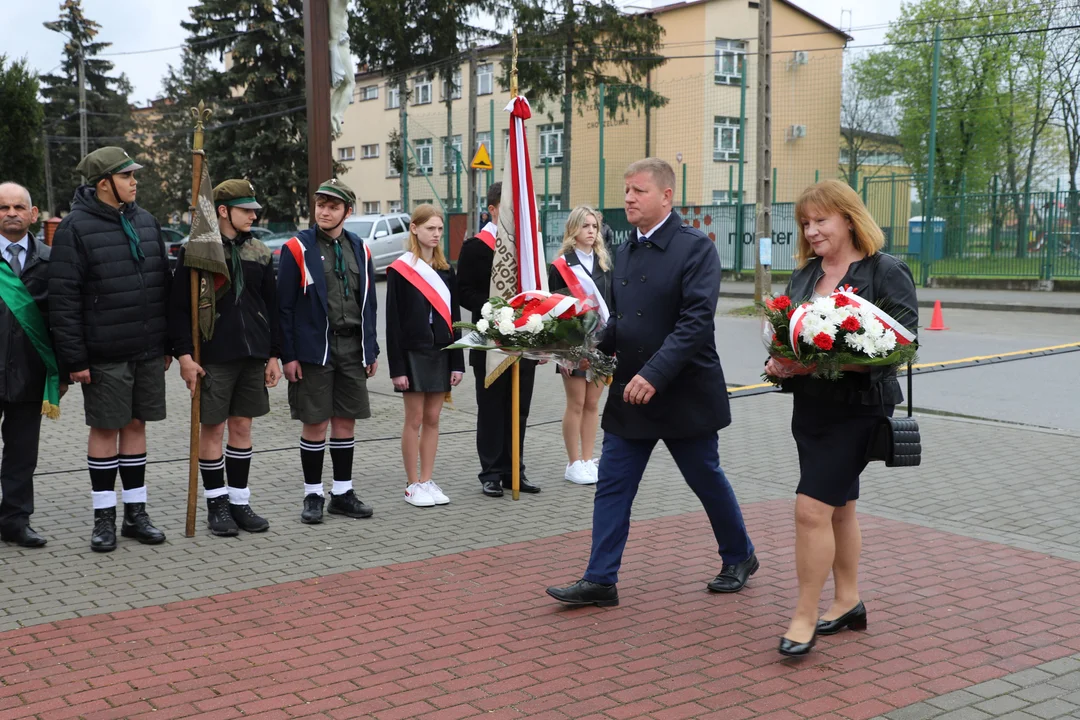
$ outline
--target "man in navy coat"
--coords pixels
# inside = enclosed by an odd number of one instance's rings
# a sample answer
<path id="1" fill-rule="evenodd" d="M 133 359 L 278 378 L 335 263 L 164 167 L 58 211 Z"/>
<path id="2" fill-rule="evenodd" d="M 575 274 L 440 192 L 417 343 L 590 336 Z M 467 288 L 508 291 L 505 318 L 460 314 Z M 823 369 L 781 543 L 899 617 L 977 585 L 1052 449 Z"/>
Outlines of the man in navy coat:
<path id="1" fill-rule="evenodd" d="M 604 440 L 594 505 L 591 559 L 583 578 L 570 586 L 548 588 L 547 594 L 569 605 L 618 605 L 617 579 L 628 534 L 632 504 L 652 450 L 661 439 L 708 514 L 722 559 L 722 570 L 707 586 L 713 592 L 738 592 L 759 567 L 736 497 L 719 463 L 717 432 L 731 423 L 728 398 L 714 337 L 714 319 L 722 267 L 712 242 L 702 232 L 684 225 L 671 206 L 676 175 L 666 161 L 650 158 L 631 164 L 625 174 L 625 205 L 628 221 L 637 228 L 635 237 L 617 248 L 613 273 L 611 315 L 600 349 L 616 355 L 618 364 L 603 415 Z"/>

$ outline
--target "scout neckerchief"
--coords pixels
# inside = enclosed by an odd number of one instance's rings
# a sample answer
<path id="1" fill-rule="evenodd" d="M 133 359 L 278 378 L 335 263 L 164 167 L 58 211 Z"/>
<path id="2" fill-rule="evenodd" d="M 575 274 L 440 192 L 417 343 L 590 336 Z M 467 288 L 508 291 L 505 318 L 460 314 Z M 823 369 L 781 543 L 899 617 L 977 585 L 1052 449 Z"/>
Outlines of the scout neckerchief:
<path id="1" fill-rule="evenodd" d="M 46 380 L 41 413 L 52 419 L 58 419 L 60 415 L 59 400 L 59 376 L 57 362 L 43 318 L 35 302 L 23 283 L 7 263 L 0 263 L 0 298 L 19 323 L 24 333 L 30 340 L 46 368 Z"/>
<path id="2" fill-rule="evenodd" d="M 333 238 L 320 228 L 319 232 L 325 240 L 332 244 L 335 253 L 334 268 L 334 272 L 343 286 L 343 294 L 345 298 L 349 298 L 350 288 L 343 251 L 341 247 L 340 238 Z"/>
<path id="3" fill-rule="evenodd" d="M 240 233 L 234 238 L 230 240 L 226 238 L 224 244 L 231 249 L 231 256 L 230 271 L 236 299 L 239 300 L 244 288 L 244 272 L 243 270 L 240 246 L 244 244 L 250 236 L 245 233 Z"/>

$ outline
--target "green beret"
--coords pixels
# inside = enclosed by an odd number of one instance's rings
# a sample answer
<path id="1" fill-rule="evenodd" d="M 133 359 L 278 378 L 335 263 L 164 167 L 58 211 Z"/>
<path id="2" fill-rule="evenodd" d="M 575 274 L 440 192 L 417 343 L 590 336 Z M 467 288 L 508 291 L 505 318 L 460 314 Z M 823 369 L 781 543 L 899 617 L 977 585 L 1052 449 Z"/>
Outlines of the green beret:
<path id="1" fill-rule="evenodd" d="M 97 149 L 85 156 L 75 170 L 90 180 L 97 180 L 109 175 L 136 171 L 144 166 L 137 164 L 121 147 L 110 146 Z"/>
<path id="2" fill-rule="evenodd" d="M 246 209 L 258 210 L 263 208 L 256 200 L 254 188 L 247 179 L 229 179 L 216 186 L 213 191 L 213 199 L 216 206 L 222 205 Z"/>
<path id="3" fill-rule="evenodd" d="M 351 206 L 355 205 L 356 199 L 355 193 L 346 185 L 338 179 L 334 178 L 320 184 L 315 194 L 328 196 L 342 201 Z"/>

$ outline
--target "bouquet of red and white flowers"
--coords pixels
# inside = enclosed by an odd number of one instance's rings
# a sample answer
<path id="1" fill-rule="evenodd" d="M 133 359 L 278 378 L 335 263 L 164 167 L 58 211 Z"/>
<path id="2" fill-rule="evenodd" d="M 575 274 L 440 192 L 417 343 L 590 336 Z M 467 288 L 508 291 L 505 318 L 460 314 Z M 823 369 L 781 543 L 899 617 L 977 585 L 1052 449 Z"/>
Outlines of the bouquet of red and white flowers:
<path id="1" fill-rule="evenodd" d="M 471 331 L 451 347 L 495 351 L 537 360 L 550 360 L 569 368 L 579 368 L 585 360 L 591 373 L 596 378 L 611 378 L 617 361 L 596 349 L 603 326 L 594 304 L 570 296 L 540 291 L 529 291 L 517 295 L 508 301 L 500 297 L 493 297 L 482 307 L 480 320 L 475 323 L 459 322 L 453 326 Z"/>
<path id="2" fill-rule="evenodd" d="M 769 298 L 763 304 L 765 317 L 763 340 L 772 356 L 781 360 L 814 368 L 812 376 L 830 379 L 840 378 L 844 365 L 891 366 L 911 362 L 916 354 L 915 335 L 880 307 L 845 289 L 839 289 L 829 296 L 796 305 L 787 295 Z M 781 383 L 782 378 L 763 373 L 765 379 L 777 385 Z"/>

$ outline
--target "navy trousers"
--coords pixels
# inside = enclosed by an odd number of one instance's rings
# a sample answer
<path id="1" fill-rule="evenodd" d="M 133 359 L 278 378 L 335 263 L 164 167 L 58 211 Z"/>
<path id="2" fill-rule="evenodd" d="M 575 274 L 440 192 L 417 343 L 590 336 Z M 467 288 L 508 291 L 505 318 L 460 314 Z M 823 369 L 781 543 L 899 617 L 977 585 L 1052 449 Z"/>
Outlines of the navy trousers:
<path id="1" fill-rule="evenodd" d="M 607 585 L 616 583 L 629 531 L 632 504 L 657 439 L 629 439 L 607 432 L 604 437 L 594 504 L 591 556 L 584 580 Z M 736 497 L 720 465 L 717 434 L 713 433 L 704 437 L 663 440 L 686 482 L 702 503 L 710 520 L 723 564 L 736 564 L 748 559 L 755 549 L 748 535 Z"/>

